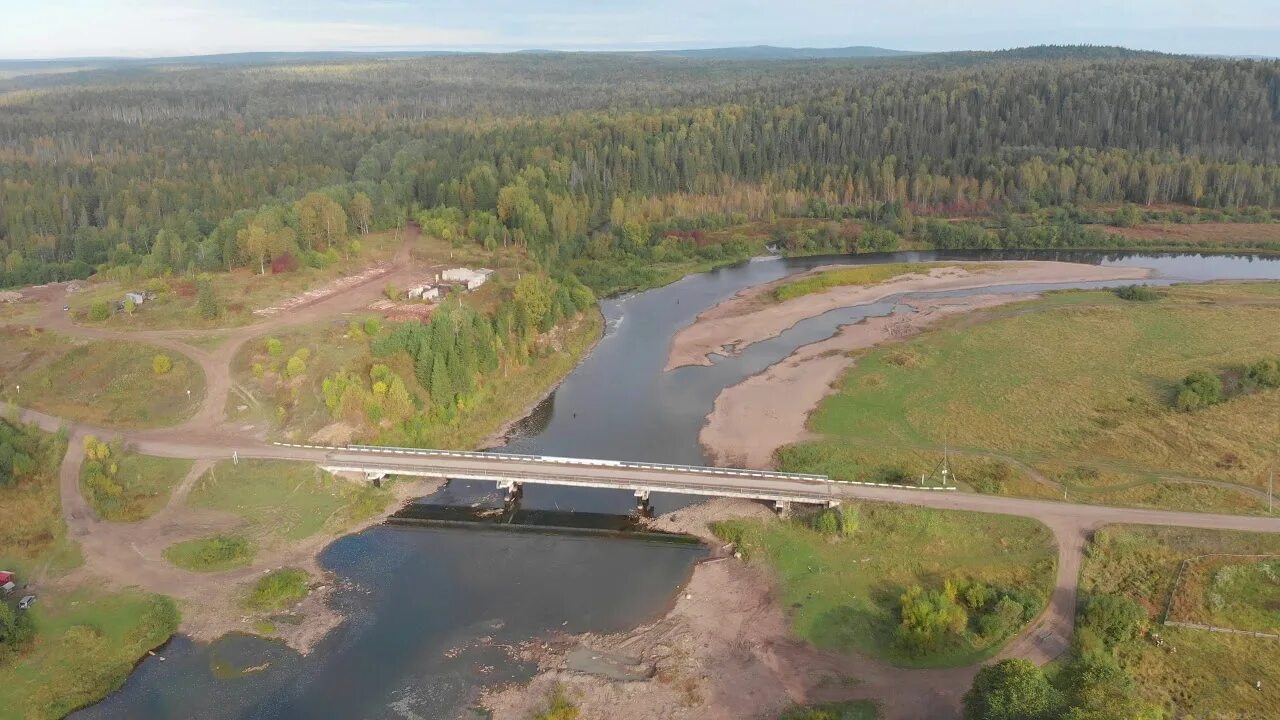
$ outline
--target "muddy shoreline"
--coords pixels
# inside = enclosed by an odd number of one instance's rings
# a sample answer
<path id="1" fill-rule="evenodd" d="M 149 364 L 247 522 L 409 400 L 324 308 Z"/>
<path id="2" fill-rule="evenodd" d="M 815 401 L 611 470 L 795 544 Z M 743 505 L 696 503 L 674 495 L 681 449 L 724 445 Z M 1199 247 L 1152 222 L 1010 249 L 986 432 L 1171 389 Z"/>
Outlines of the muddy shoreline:
<path id="1" fill-rule="evenodd" d="M 715 499 L 662 516 L 652 523 L 655 529 L 695 534 L 716 549 L 714 556 L 697 564 L 687 585 L 679 591 L 669 612 L 649 624 L 618 634 L 561 635 L 524 644 L 514 654 L 539 666 L 538 674 L 528 683 L 487 690 L 481 701 L 494 720 L 523 720 L 547 709 L 550 696 L 560 687 L 577 707 L 583 720 L 718 720 L 773 719 L 790 706 L 868 699 L 878 702 L 883 720 L 957 718 L 961 695 L 971 684 L 978 666 L 935 670 L 903 670 L 857 653 L 838 654 L 819 651 L 792 637 L 787 613 L 777 597 L 776 581 L 763 566 L 734 558 L 731 549 L 711 533 L 708 525 L 720 520 L 745 517 L 776 521 L 774 513 L 762 504 L 736 499 Z M 593 659 L 609 668 L 613 662 L 638 675 L 620 680 L 598 667 L 583 667 Z"/>

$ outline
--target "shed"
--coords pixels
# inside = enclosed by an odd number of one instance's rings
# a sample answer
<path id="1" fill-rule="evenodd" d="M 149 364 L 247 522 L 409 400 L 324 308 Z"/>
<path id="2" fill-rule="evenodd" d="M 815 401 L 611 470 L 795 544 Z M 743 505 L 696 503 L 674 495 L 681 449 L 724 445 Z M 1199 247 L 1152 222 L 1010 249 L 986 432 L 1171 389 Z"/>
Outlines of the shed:
<path id="1" fill-rule="evenodd" d="M 131 301 L 136 305 L 141 305 L 148 299 L 146 294 L 142 292 L 127 292 L 124 297 L 124 301 Z"/>
<path id="2" fill-rule="evenodd" d="M 0 571 L 0 586 L 13 581 L 15 576 L 13 572 L 9 571 Z"/>

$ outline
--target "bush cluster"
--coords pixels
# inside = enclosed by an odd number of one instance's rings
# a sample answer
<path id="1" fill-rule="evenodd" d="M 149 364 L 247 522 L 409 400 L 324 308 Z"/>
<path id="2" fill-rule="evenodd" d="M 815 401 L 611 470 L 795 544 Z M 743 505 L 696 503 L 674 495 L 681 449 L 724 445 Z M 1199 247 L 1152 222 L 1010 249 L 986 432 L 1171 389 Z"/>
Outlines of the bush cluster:
<path id="1" fill-rule="evenodd" d="M 1180 384 L 1174 396 L 1173 404 L 1176 409 L 1186 412 L 1200 410 L 1240 396 L 1251 394 L 1260 390 L 1270 390 L 1280 388 L 1280 358 L 1266 358 L 1248 365 L 1233 369 L 1222 375 L 1206 370 L 1197 370 L 1187 375 Z"/>

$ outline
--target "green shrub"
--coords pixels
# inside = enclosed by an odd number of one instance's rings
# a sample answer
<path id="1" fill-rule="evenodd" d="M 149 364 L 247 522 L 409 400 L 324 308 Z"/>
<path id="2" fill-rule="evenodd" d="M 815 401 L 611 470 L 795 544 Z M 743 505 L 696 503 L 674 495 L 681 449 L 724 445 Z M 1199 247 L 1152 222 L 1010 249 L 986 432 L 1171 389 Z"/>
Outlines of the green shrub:
<path id="1" fill-rule="evenodd" d="M 158 376 L 168 374 L 172 369 L 172 360 L 167 354 L 158 354 L 153 357 L 152 365 L 154 374 Z"/>
<path id="2" fill-rule="evenodd" d="M 963 720 L 1048 720 L 1055 717 L 1060 705 L 1059 696 L 1041 669 L 1028 660 L 1010 659 L 982 668 L 978 673 L 971 688 L 963 697 Z"/>
<path id="3" fill-rule="evenodd" d="M 1126 597 L 1109 594 L 1096 594 L 1087 599 L 1081 612 L 1080 625 L 1096 634 L 1108 647 L 1134 639 L 1142 632 L 1148 620 L 1147 612 L 1143 607 Z"/>
<path id="4" fill-rule="evenodd" d="M 284 351 L 283 343 L 278 339 L 273 337 L 266 340 L 266 346 L 268 354 L 274 357 L 278 357 L 282 355 Z"/>
<path id="5" fill-rule="evenodd" d="M 111 312 L 109 304 L 105 301 L 97 301 L 91 305 L 88 316 L 91 321 L 106 321 L 110 316 Z"/>
<path id="6" fill-rule="evenodd" d="M 965 608 L 957 603 L 954 586 L 948 582 L 943 590 L 925 590 L 918 585 L 910 587 L 900 598 L 900 612 L 901 620 L 895 638 L 899 648 L 912 655 L 924 655 L 936 649 L 947 636 L 960 636 L 967 627 L 969 618 Z"/>
<path id="7" fill-rule="evenodd" d="M 1246 369 L 1245 376 L 1254 386 L 1269 389 L 1280 388 L 1280 359 L 1265 359 L 1251 365 Z"/>
<path id="8" fill-rule="evenodd" d="M 244 603 L 249 610 L 268 611 L 278 610 L 291 605 L 306 597 L 309 591 L 310 576 L 305 570 L 294 568 L 286 568 L 266 574 L 255 583 Z"/>
<path id="9" fill-rule="evenodd" d="M 1193 372 L 1184 378 L 1175 397 L 1175 407 L 1181 411 L 1188 412 L 1203 409 L 1223 401 L 1223 383 L 1220 377 L 1208 371 L 1201 370 Z"/>
<path id="10" fill-rule="evenodd" d="M 1113 293 L 1118 297 L 1127 301 L 1150 302 L 1158 300 L 1160 296 L 1158 292 L 1152 288 L 1140 285 L 1129 285 L 1120 287 L 1113 288 Z"/>
<path id="11" fill-rule="evenodd" d="M 252 560 L 254 548 L 247 538 L 237 535 L 216 535 L 210 537 L 191 540 L 177 543 L 165 549 L 164 556 L 169 562 L 181 568 L 198 572 L 212 572 L 225 570 L 246 565 Z"/>
<path id="12" fill-rule="evenodd" d="M 286 373 L 288 377 L 292 378 L 300 376 L 306 372 L 306 362 L 300 357 L 295 355 L 290 357 L 286 364 Z"/>

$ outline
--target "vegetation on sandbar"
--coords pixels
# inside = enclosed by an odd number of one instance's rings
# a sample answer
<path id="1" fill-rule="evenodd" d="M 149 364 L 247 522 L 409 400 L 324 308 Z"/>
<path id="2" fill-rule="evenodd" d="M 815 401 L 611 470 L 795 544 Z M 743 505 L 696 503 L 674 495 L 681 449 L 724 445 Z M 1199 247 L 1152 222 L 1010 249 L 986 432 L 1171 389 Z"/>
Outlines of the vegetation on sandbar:
<path id="1" fill-rule="evenodd" d="M 790 609 L 794 635 L 823 649 L 860 651 L 905 667 L 943 667 L 964 665 L 990 656 L 1043 608 L 1053 582 L 1056 558 L 1049 530 L 1035 521 L 1013 517 L 864 503 L 790 521 L 729 520 L 715 525 L 717 536 L 734 543 L 745 558 L 762 561 L 777 575 L 783 604 Z"/>

